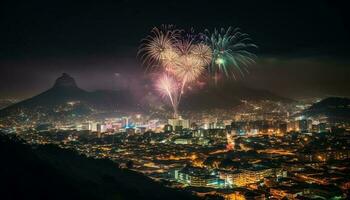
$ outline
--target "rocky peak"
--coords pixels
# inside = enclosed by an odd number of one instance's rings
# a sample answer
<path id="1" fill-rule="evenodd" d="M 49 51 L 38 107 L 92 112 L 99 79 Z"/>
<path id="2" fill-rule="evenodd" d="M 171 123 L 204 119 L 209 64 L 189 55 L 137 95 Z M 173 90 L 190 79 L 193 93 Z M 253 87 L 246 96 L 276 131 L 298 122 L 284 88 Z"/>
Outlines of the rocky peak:
<path id="1" fill-rule="evenodd" d="M 58 88 L 65 87 L 72 88 L 76 88 L 78 87 L 75 80 L 70 75 L 66 73 L 63 73 L 60 77 L 56 79 L 54 86 L 54 88 L 60 87 Z"/>

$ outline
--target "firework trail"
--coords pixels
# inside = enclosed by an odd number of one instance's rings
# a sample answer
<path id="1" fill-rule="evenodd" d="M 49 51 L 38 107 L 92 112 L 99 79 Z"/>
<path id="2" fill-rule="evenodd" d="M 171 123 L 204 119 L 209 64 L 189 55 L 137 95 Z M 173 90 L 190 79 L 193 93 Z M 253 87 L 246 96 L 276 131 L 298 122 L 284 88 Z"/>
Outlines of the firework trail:
<path id="1" fill-rule="evenodd" d="M 174 112 L 174 116 L 177 116 L 178 112 L 178 104 L 177 97 L 178 87 L 178 83 L 170 76 L 166 74 L 163 74 L 158 80 L 156 84 L 157 89 L 162 96 L 167 97 L 168 97 L 173 108 Z"/>

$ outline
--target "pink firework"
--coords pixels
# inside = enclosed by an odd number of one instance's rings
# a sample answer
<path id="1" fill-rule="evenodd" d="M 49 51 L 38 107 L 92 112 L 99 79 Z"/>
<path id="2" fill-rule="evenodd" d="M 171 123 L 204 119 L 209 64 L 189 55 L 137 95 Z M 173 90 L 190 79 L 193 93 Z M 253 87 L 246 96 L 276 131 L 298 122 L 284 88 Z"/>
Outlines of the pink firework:
<path id="1" fill-rule="evenodd" d="M 163 74 L 158 80 L 156 86 L 157 89 L 163 97 L 168 97 L 172 106 L 174 110 L 174 116 L 177 116 L 178 108 L 178 95 L 179 86 L 178 82 L 172 77 L 166 74 Z"/>

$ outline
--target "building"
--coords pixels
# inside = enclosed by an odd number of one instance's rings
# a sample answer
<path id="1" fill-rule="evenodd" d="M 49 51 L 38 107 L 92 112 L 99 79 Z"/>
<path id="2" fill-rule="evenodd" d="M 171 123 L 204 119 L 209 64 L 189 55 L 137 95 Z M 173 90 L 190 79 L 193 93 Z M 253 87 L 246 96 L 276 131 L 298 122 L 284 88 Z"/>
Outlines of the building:
<path id="1" fill-rule="evenodd" d="M 350 149 L 341 149 L 339 150 L 332 150 L 316 151 L 318 150 L 312 151 L 306 151 L 300 152 L 297 154 L 300 161 L 309 162 L 325 162 L 331 160 L 343 160 L 350 159 Z"/>
<path id="2" fill-rule="evenodd" d="M 202 168 L 192 167 L 186 167 L 180 170 L 175 170 L 174 176 L 175 180 L 179 182 L 190 186 L 197 187 L 215 187 L 213 188 L 220 187 L 224 183 L 222 179 L 220 182 L 220 180 L 217 173 L 213 172 L 209 172 L 208 170 Z"/>
<path id="3" fill-rule="evenodd" d="M 181 131 L 183 129 L 188 129 L 190 128 L 190 124 L 189 120 L 183 119 L 180 117 L 178 118 L 168 119 L 168 124 L 172 126 L 175 131 Z"/>
<path id="4" fill-rule="evenodd" d="M 308 127 L 308 120 L 304 119 L 300 120 L 298 122 L 299 131 L 302 132 L 307 132 L 309 130 Z"/>
<path id="5" fill-rule="evenodd" d="M 102 133 L 107 131 L 107 126 L 104 124 L 97 124 L 96 127 L 97 125 L 96 129 L 97 127 L 97 132 Z"/>
<path id="6" fill-rule="evenodd" d="M 164 127 L 164 132 L 168 132 L 168 133 L 173 131 L 173 126 L 169 124 L 166 124 Z"/>
<path id="7" fill-rule="evenodd" d="M 91 131 L 92 129 L 92 123 L 90 122 L 84 122 L 84 123 L 77 125 L 77 130 L 80 131 L 85 131 L 83 130 L 87 131 L 85 130 Z"/>
<path id="8" fill-rule="evenodd" d="M 228 185 L 232 185 L 240 187 L 247 186 L 247 185 L 256 183 L 264 180 L 265 177 L 274 176 L 280 176 L 282 175 L 282 171 L 280 169 L 276 169 L 263 167 L 256 167 L 254 168 L 238 170 L 231 172 L 220 172 L 220 178 L 225 180 Z"/>
<path id="9" fill-rule="evenodd" d="M 177 144 L 192 144 L 192 138 L 179 138 L 175 139 L 174 143 Z"/>
<path id="10" fill-rule="evenodd" d="M 311 120 L 303 119 L 299 119 L 301 120 L 290 121 L 288 122 L 287 127 L 287 131 L 290 132 L 308 132 L 312 130 L 312 122 Z"/>

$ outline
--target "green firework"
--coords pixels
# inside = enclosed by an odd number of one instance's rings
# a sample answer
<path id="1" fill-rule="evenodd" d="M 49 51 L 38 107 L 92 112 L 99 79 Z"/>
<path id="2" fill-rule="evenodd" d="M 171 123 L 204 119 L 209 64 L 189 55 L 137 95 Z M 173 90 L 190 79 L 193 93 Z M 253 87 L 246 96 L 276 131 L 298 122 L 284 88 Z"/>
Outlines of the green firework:
<path id="1" fill-rule="evenodd" d="M 247 68 L 250 64 L 255 63 L 256 55 L 249 51 L 258 47 L 253 43 L 248 34 L 243 33 L 242 34 L 238 28 L 234 29 L 230 27 L 226 30 L 222 28 L 219 30 L 215 29 L 213 33 L 210 33 L 207 29 L 205 32 L 205 41 L 211 48 L 213 52 L 213 56 L 211 64 L 208 70 L 212 73 L 222 73 L 228 77 L 232 76 L 235 80 L 238 75 L 243 76 L 248 72 Z"/>

